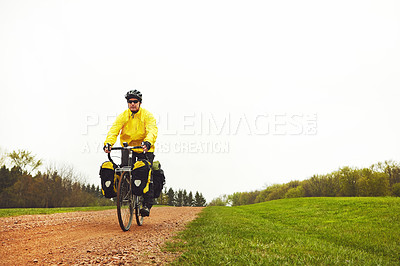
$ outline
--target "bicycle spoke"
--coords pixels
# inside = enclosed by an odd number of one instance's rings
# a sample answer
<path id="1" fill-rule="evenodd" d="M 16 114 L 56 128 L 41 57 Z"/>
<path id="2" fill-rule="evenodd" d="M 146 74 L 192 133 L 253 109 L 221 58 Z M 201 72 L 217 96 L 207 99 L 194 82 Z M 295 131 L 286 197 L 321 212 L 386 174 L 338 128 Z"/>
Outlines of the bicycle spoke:
<path id="1" fill-rule="evenodd" d="M 117 210 L 119 223 L 122 230 L 125 231 L 129 230 L 130 227 L 132 222 L 133 214 L 133 208 L 132 206 L 133 202 L 132 191 L 129 180 L 129 172 L 128 174 L 127 172 L 122 174 L 121 179 L 119 183 L 117 194 Z"/>

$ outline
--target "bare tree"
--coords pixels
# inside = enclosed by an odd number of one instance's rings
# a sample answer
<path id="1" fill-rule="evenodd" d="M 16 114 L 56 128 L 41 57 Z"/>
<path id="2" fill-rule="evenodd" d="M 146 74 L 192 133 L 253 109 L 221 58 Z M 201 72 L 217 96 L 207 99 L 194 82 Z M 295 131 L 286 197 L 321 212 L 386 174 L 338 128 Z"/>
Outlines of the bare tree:
<path id="1" fill-rule="evenodd" d="M 8 155 L 6 151 L 2 148 L 0 146 L 0 166 L 1 166 L 6 164 L 6 160 Z"/>
<path id="2" fill-rule="evenodd" d="M 17 150 L 19 151 L 14 151 L 10 153 L 8 153 L 8 157 L 10 158 L 13 165 L 18 168 L 24 173 L 29 174 L 33 174 L 31 173 L 39 168 L 42 164 L 42 160 L 34 158 L 36 157 L 36 156 L 25 150 Z"/>

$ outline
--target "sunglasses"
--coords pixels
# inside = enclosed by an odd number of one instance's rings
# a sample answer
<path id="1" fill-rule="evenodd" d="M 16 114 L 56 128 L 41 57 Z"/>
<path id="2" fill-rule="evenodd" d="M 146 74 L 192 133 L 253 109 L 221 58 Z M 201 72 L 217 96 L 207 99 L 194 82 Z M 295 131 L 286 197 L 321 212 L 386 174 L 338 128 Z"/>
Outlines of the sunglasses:
<path id="1" fill-rule="evenodd" d="M 135 104 L 139 102 L 138 100 L 128 100 L 127 102 L 131 104 L 134 103 Z"/>

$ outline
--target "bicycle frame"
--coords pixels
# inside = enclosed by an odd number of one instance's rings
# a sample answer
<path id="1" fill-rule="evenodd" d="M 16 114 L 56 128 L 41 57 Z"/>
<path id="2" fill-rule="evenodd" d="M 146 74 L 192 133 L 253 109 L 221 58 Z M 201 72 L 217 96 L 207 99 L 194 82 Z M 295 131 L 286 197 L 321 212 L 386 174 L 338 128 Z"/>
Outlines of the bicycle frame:
<path id="1" fill-rule="evenodd" d="M 116 180 L 118 184 L 114 184 L 118 187 L 117 190 L 117 210 L 118 218 L 120 226 L 123 231 L 128 231 L 131 225 L 133 216 L 133 211 L 135 211 L 136 221 L 139 226 L 143 224 L 143 216 L 141 216 L 140 211 L 143 205 L 143 197 L 141 196 L 134 195 L 132 187 L 132 176 L 133 154 L 133 149 L 138 149 L 143 147 L 139 146 L 129 147 L 126 142 L 123 147 L 119 147 L 111 148 L 111 150 L 121 150 L 122 157 L 121 160 L 121 165 L 115 164 L 111 157 L 111 153 L 108 153 L 108 158 L 113 164 L 119 166 L 115 169 L 115 173 L 120 177 Z M 127 165 L 123 165 L 126 163 L 126 158 L 123 157 L 127 154 L 128 156 Z"/>

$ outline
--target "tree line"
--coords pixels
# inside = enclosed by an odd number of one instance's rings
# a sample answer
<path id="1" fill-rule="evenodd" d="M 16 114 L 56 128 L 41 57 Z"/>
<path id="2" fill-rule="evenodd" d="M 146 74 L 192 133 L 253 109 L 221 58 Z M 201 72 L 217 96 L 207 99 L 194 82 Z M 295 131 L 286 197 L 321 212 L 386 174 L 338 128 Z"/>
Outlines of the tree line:
<path id="1" fill-rule="evenodd" d="M 9 170 L 3 165 L 0 169 L 0 208 L 41 208 L 64 207 L 102 206 L 109 205 L 113 205 L 113 202 L 103 197 L 99 186 L 84 184 L 78 181 L 74 181 L 74 179 L 66 178 L 56 171 L 43 173 L 39 172 L 33 176 L 20 170 L 16 166 Z"/>
<path id="2" fill-rule="evenodd" d="M 250 192 L 237 192 L 230 195 L 224 195 L 214 199 L 210 202 L 209 206 L 224 206 L 228 205 L 237 206 L 258 203 L 273 200 L 286 198 L 309 197 L 365 197 L 388 196 L 400 196 L 400 163 L 392 161 L 384 161 L 386 162 L 374 164 L 367 168 L 359 168 L 343 167 L 336 171 L 323 175 L 315 175 L 308 179 L 301 181 L 293 181 L 283 184 L 276 184 L 269 186 L 262 190 L 258 190 Z"/>
<path id="3" fill-rule="evenodd" d="M 159 198 L 157 199 L 157 203 L 161 205 L 175 206 L 179 207 L 183 206 L 200 207 L 206 206 L 206 200 L 202 194 L 197 191 L 196 191 L 194 195 L 191 190 L 188 194 L 185 188 L 184 190 L 180 189 L 176 191 L 175 192 L 172 188 L 166 189 L 168 188 L 164 188 L 164 190 L 161 194 Z"/>
<path id="4" fill-rule="evenodd" d="M 80 178 L 71 167 L 62 167 L 48 166 L 43 173 L 36 170 L 42 165 L 42 161 L 37 159 L 30 152 L 23 150 L 19 150 L 6 154 L 7 158 L 2 157 L 1 161 L 3 164 L 0 169 L 0 208 L 41 208 L 64 207 L 100 206 L 109 205 L 115 204 L 107 199 L 103 198 L 100 187 L 95 185 L 85 184 L 79 180 Z M 7 168 L 5 163 L 6 159 L 10 159 L 11 169 Z"/>
<path id="5" fill-rule="evenodd" d="M 89 184 L 85 184 L 79 174 L 75 173 L 72 167 L 65 166 L 63 167 L 50 166 L 43 172 L 36 170 L 44 163 L 37 159 L 30 152 L 23 150 L 8 152 L 5 156 L 0 154 L 0 208 L 41 208 L 64 207 L 105 206 L 116 204 L 114 200 L 105 198 L 102 193 L 99 180 L 99 185 Z M 157 200 L 158 204 L 173 206 L 206 206 L 206 201 L 202 194 L 198 192 L 194 194 L 185 190 L 179 190 L 175 192 L 171 187 L 167 191 L 166 187 Z"/>

